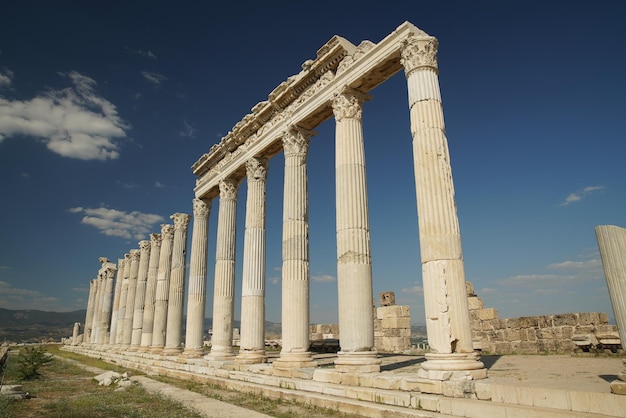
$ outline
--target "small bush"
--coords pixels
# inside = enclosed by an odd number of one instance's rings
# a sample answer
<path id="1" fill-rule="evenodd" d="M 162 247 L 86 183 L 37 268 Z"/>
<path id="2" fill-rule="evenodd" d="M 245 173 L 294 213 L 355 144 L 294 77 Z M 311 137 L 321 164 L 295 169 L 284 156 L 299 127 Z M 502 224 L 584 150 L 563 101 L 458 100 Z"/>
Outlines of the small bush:
<path id="1" fill-rule="evenodd" d="M 38 378 L 41 376 L 40 369 L 47 364 L 52 361 L 52 357 L 47 354 L 44 348 L 38 346 L 36 347 L 30 347 L 20 350 L 18 361 L 19 366 L 18 367 L 17 372 L 21 380 L 33 380 Z"/>

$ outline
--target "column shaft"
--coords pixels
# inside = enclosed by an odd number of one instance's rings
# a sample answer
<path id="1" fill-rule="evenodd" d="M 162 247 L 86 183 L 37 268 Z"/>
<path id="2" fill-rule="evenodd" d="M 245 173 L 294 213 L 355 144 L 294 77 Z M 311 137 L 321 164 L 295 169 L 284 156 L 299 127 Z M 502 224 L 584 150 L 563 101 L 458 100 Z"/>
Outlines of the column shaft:
<path id="1" fill-rule="evenodd" d="M 309 348 L 309 334 L 310 306 L 309 293 L 310 289 L 308 203 L 308 185 L 306 160 L 311 132 L 292 127 L 284 133 L 282 139 L 285 159 L 283 213 L 282 251 L 282 347 L 280 358 L 273 363 L 274 367 L 281 368 L 315 367 Z"/>
<path id="2" fill-rule="evenodd" d="M 246 223 L 245 228 L 241 312 L 241 330 L 240 350 L 236 360 L 241 363 L 251 364 L 265 362 L 265 294 L 266 220 L 266 189 L 267 167 L 268 162 L 266 158 L 256 157 L 246 162 L 247 179 Z"/>
<path id="3" fill-rule="evenodd" d="M 121 295 L 121 291 L 123 279 L 124 266 L 125 260 L 123 259 L 118 259 L 116 280 L 115 287 L 112 310 L 111 317 L 111 324 L 109 336 L 109 345 L 114 345 L 116 342 L 117 331 L 118 321 L 118 314 Z"/>
<path id="4" fill-rule="evenodd" d="M 131 256 L 128 252 L 124 257 L 124 269 L 123 276 L 122 285 L 120 293 L 120 299 L 119 303 L 117 327 L 116 334 L 116 341 L 115 343 L 118 348 L 122 345 L 123 341 L 123 337 L 125 325 L 127 320 L 127 313 L 126 309 L 128 290 L 128 285 L 131 267 Z"/>
<path id="5" fill-rule="evenodd" d="M 365 164 L 361 116 L 362 103 L 368 97 L 347 87 L 334 99 L 333 108 L 336 120 L 336 192 L 337 270 L 340 340 L 341 350 L 335 363 L 337 369 L 341 371 L 380 371 L 380 361 L 374 348 L 372 274 Z"/>
<path id="6" fill-rule="evenodd" d="M 133 321 L 132 325 L 131 344 L 130 351 L 136 351 L 139 347 L 141 342 L 145 299 L 149 262 L 151 251 L 151 242 L 147 240 L 143 240 L 139 242 L 140 250 L 137 283 L 135 295 Z"/>
<path id="7" fill-rule="evenodd" d="M 151 249 L 149 261 L 147 282 L 146 287 L 146 294 L 144 304 L 144 311 L 143 316 L 141 342 L 139 351 L 147 351 L 152 344 L 154 320 L 155 308 L 155 301 L 158 269 L 161 246 L 161 234 L 151 234 Z"/>
<path id="8" fill-rule="evenodd" d="M 187 308 L 187 318 L 184 354 L 188 357 L 201 357 L 203 353 L 204 341 L 204 330 L 206 294 L 208 243 L 208 220 L 212 201 L 195 198 L 193 202 L 193 225 L 191 249 L 189 281 Z"/>
<path id="9" fill-rule="evenodd" d="M 131 343 L 133 326 L 135 298 L 138 278 L 140 253 L 142 252 L 138 249 L 130 249 L 131 261 L 131 265 L 127 293 L 127 299 L 125 309 L 125 316 L 122 343 L 123 347 L 129 347 Z"/>
<path id="10" fill-rule="evenodd" d="M 89 293 L 85 321 L 83 337 L 83 342 L 86 344 L 90 343 L 92 327 L 96 288 L 96 280 L 94 279 L 90 281 Z"/>
<path id="11" fill-rule="evenodd" d="M 407 78 L 413 146 L 420 247 L 427 328 L 429 342 L 432 352 L 428 354 L 420 372 L 422 377 L 439 379 L 440 370 L 462 371 L 460 377 L 469 369 L 473 378 L 486 377 L 486 372 L 473 349 L 459 226 L 454 197 L 454 189 L 438 81 L 436 62 L 437 39 L 427 36 L 418 36 L 408 41 L 402 51 L 402 60 Z"/>
<path id="12" fill-rule="evenodd" d="M 108 262 L 104 266 L 105 282 L 103 299 L 101 311 L 101 322 L 100 331 L 97 343 L 100 344 L 105 344 L 109 342 L 110 334 L 114 292 L 114 279 L 116 271 L 115 264 Z"/>
<path id="13" fill-rule="evenodd" d="M 225 360 L 234 357 L 232 345 L 234 305 L 236 232 L 236 215 L 237 193 L 240 180 L 228 179 L 220 181 L 220 197 L 217 232 L 214 294 L 212 338 L 211 351 L 207 357 L 211 360 Z"/>
<path id="14" fill-rule="evenodd" d="M 182 332 L 184 301 L 186 261 L 187 234 L 190 215 L 182 213 L 175 213 L 169 217 L 174 221 L 175 229 L 173 242 L 172 263 L 171 269 L 166 332 L 166 341 L 164 350 L 164 354 L 174 354 L 182 352 Z"/>
<path id="15" fill-rule="evenodd" d="M 160 353 L 165 345 L 165 335 L 166 331 L 170 276 L 171 272 L 172 252 L 172 246 L 174 234 L 174 226 L 169 224 L 161 226 L 162 243 L 160 252 L 156 286 L 155 305 L 152 342 L 150 351 L 156 353 Z"/>

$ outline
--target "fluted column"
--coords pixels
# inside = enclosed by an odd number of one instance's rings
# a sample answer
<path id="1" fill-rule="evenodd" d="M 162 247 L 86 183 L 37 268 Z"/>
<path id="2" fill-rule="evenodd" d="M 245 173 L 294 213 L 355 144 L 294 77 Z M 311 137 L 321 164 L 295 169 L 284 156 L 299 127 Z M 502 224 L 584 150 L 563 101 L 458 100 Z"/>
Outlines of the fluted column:
<path id="1" fill-rule="evenodd" d="M 135 294 L 133 320 L 132 325 L 131 342 L 130 351 L 137 351 L 141 342 L 143 323 L 143 319 L 145 299 L 149 262 L 151 250 L 151 242 L 148 240 L 143 240 L 139 242 L 140 251 L 138 271 L 137 282 Z"/>
<path id="2" fill-rule="evenodd" d="M 266 228 L 266 184 L 268 160 L 262 157 L 250 158 L 246 163 L 247 181 L 247 192 L 242 286 L 240 344 L 240 351 L 236 358 L 237 362 L 247 364 L 261 363 L 265 361 L 265 306 Z"/>
<path id="3" fill-rule="evenodd" d="M 214 295 L 213 311 L 212 344 L 211 352 L 206 357 L 210 360 L 230 360 L 234 355 L 232 346 L 234 305 L 235 271 L 236 229 L 236 215 L 237 193 L 241 179 L 226 179 L 219 182 L 220 196 L 217 232 Z"/>
<path id="4" fill-rule="evenodd" d="M 90 343 L 95 344 L 97 341 L 100 325 L 100 310 L 103 287 L 103 282 L 102 273 L 100 270 L 96 279 L 95 280 L 95 289 L 92 320 L 91 327 Z"/>
<path id="5" fill-rule="evenodd" d="M 125 310 L 125 317 L 122 341 L 122 345 L 125 349 L 129 347 L 131 343 L 133 326 L 134 312 L 135 299 L 138 277 L 140 253 L 140 249 L 130 249 L 131 262 L 130 273 L 128 281 L 127 298 Z"/>
<path id="6" fill-rule="evenodd" d="M 310 296 L 310 277 L 308 229 L 308 186 L 306 162 L 310 136 L 314 133 L 291 126 L 283 135 L 282 139 L 285 161 L 284 178 L 282 252 L 282 348 L 279 359 L 272 364 L 277 368 L 290 368 L 315 367 L 309 347 Z"/>
<path id="7" fill-rule="evenodd" d="M 193 224 L 190 263 L 189 282 L 187 305 L 187 317 L 184 355 L 191 358 L 202 356 L 204 344 L 204 328 L 206 297 L 208 242 L 208 221 L 212 201 L 194 198 L 193 203 Z"/>
<path id="8" fill-rule="evenodd" d="M 91 342 L 91 337 L 95 299 L 96 290 L 97 288 L 96 279 L 92 279 L 90 282 L 89 293 L 86 313 L 84 330 L 83 337 L 83 343 L 87 344 Z"/>
<path id="9" fill-rule="evenodd" d="M 113 306 L 115 274 L 117 270 L 115 264 L 111 263 L 107 261 L 107 262 L 103 264 L 105 281 L 101 309 L 101 321 L 100 330 L 97 343 L 101 345 L 109 342 L 110 335 L 112 310 Z"/>
<path id="10" fill-rule="evenodd" d="M 359 92 L 346 87 L 333 99 L 333 110 L 336 121 L 336 215 L 337 241 L 337 272 L 340 340 L 341 350 L 335 363 L 337 371 L 358 371 L 367 372 L 380 370 L 380 361 L 374 348 L 372 274 L 365 161 L 362 126 L 362 103 L 369 97 Z"/>
<path id="11" fill-rule="evenodd" d="M 79 322 L 75 322 L 74 324 L 72 338 L 72 345 L 74 346 L 78 344 L 78 338 L 80 331 L 80 324 Z"/>
<path id="12" fill-rule="evenodd" d="M 111 317 L 111 324 L 109 336 L 109 345 L 115 345 L 116 341 L 118 324 L 118 315 L 119 307 L 121 296 L 121 291 L 123 279 L 124 267 L 125 259 L 118 259 L 117 270 L 117 275 L 116 279 L 112 310 Z"/>
<path id="13" fill-rule="evenodd" d="M 469 375 L 474 378 L 486 378 L 486 370 L 473 350 L 459 225 L 454 196 L 454 189 L 439 87 L 436 56 L 438 44 L 436 39 L 423 33 L 411 37 L 404 45 L 401 54 L 407 80 L 412 134 L 420 246 L 428 341 L 431 349 L 420 371 L 420 377 L 440 380 L 462 378 Z M 442 374 L 441 371 L 460 372 Z"/>
<path id="14" fill-rule="evenodd" d="M 595 231 L 602 262 L 611 303 L 619 334 L 622 341 L 622 346 L 626 345 L 626 229 L 612 225 L 603 225 L 595 227 Z M 618 380 L 611 382 L 611 391 L 617 394 L 626 395 L 626 370 L 623 369 L 618 375 Z M 626 360 L 623 360 L 625 367 L 626 365 Z"/>
<path id="15" fill-rule="evenodd" d="M 169 294 L 168 309 L 166 332 L 166 341 L 163 353 L 168 355 L 182 353 L 182 331 L 184 302 L 186 255 L 188 227 L 190 219 L 190 215 L 182 213 L 176 213 L 170 216 L 174 223 L 174 233 L 172 259 Z"/>
<path id="16" fill-rule="evenodd" d="M 140 347 L 138 351 L 144 352 L 148 350 L 152 343 L 153 333 L 157 279 L 160 252 L 161 250 L 161 234 L 150 234 L 151 248 L 149 261 L 147 282 L 142 325 L 142 331 Z"/>
<path id="17" fill-rule="evenodd" d="M 128 285 L 131 267 L 131 256 L 129 252 L 124 255 L 124 268 L 122 280 L 118 313 L 118 317 L 115 343 L 117 348 L 120 348 L 123 342 L 123 336 L 126 322 L 128 318 L 126 307 L 128 291 Z"/>
<path id="18" fill-rule="evenodd" d="M 166 335 L 167 315 L 169 295 L 169 289 L 172 260 L 172 248 L 174 233 L 174 225 L 169 224 L 161 225 L 162 244 L 159 259 L 155 300 L 155 307 L 152 344 L 150 351 L 156 353 L 161 353 L 165 345 Z"/>

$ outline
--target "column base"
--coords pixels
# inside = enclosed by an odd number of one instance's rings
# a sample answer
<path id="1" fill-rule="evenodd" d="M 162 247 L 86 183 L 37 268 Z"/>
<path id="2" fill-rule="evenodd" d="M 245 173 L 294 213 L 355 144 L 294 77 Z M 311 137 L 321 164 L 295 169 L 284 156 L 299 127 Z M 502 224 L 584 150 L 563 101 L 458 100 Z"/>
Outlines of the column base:
<path id="1" fill-rule="evenodd" d="M 181 355 L 184 357 L 189 358 L 202 358 L 204 354 L 204 353 L 203 349 L 199 348 L 185 348 Z"/>
<path id="2" fill-rule="evenodd" d="M 265 351 L 266 350 L 241 350 L 240 348 L 239 354 L 235 357 L 234 362 L 241 364 L 257 364 L 266 362 L 267 357 Z"/>
<path id="3" fill-rule="evenodd" d="M 154 354 L 160 354 L 163 352 L 164 346 L 152 346 L 148 351 L 149 353 Z"/>
<path id="4" fill-rule="evenodd" d="M 150 348 L 149 346 L 140 346 L 137 350 L 137 352 L 144 353 L 149 352 Z"/>
<path id="5" fill-rule="evenodd" d="M 335 366 L 335 370 L 339 372 L 346 372 L 369 373 L 380 372 L 381 361 L 378 357 L 378 351 L 347 352 L 339 351 L 337 360 L 334 361 Z"/>
<path id="6" fill-rule="evenodd" d="M 317 367 L 318 363 L 312 359 L 312 352 L 299 352 L 297 353 L 281 353 L 280 357 L 272 363 L 273 368 L 282 369 L 314 368 Z"/>
<path id="7" fill-rule="evenodd" d="M 232 348 L 221 348 L 213 347 L 209 353 L 204 358 L 210 361 L 232 361 L 235 356 L 234 351 L 233 353 Z"/>
<path id="8" fill-rule="evenodd" d="M 139 346 L 137 345 L 131 345 L 128 349 L 127 351 L 134 352 L 140 351 L 139 350 Z"/>
<path id="9" fill-rule="evenodd" d="M 447 354 L 429 353 L 425 355 L 426 361 L 421 364 L 421 368 L 418 372 L 418 377 L 433 380 L 472 380 L 483 379 L 487 377 L 487 370 L 482 362 L 480 362 L 477 353 L 451 353 Z"/>
<path id="10" fill-rule="evenodd" d="M 162 352 L 162 355 L 169 356 L 174 355 L 178 355 L 182 353 L 183 352 L 183 348 L 181 347 L 165 347 Z"/>

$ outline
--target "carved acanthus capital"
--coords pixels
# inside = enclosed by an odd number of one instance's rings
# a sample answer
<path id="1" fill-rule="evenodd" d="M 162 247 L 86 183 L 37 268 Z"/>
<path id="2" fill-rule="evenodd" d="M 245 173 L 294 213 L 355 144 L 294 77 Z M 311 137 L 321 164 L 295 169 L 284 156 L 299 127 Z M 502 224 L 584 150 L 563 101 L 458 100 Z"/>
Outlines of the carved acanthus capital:
<path id="1" fill-rule="evenodd" d="M 303 129 L 292 125 L 282 134 L 282 142 L 285 156 L 293 156 L 295 155 L 306 156 L 311 136 L 315 135 L 315 132 Z"/>
<path id="2" fill-rule="evenodd" d="M 139 260 L 141 251 L 138 249 L 134 249 L 130 250 L 130 258 L 131 262 L 138 262 Z"/>
<path id="3" fill-rule="evenodd" d="M 162 238 L 161 234 L 153 233 L 151 234 L 150 235 L 150 239 L 152 247 L 159 247 L 161 246 Z"/>
<path id="4" fill-rule="evenodd" d="M 161 227 L 161 235 L 163 240 L 172 240 L 174 235 L 174 225 L 170 224 L 162 224 Z"/>
<path id="5" fill-rule="evenodd" d="M 248 181 L 264 181 L 267 177 L 268 159 L 264 157 L 253 157 L 246 161 L 246 168 Z"/>
<path id="6" fill-rule="evenodd" d="M 105 267 L 105 272 L 107 280 L 108 279 L 113 279 L 117 270 L 116 266 L 112 263 L 108 263 Z"/>
<path id="7" fill-rule="evenodd" d="M 238 187 L 241 180 L 229 179 L 225 179 L 220 181 L 219 185 L 220 193 L 220 199 L 228 199 L 235 200 L 237 197 Z"/>
<path id="8" fill-rule="evenodd" d="M 414 70 L 420 68 L 431 68 L 437 71 L 438 67 L 437 60 L 438 40 L 433 37 L 409 37 L 403 44 L 401 51 L 401 62 L 407 76 Z"/>
<path id="9" fill-rule="evenodd" d="M 140 249 L 140 250 L 144 251 L 146 250 L 150 250 L 151 244 L 152 243 L 148 240 L 143 240 L 138 242 Z"/>
<path id="10" fill-rule="evenodd" d="M 177 230 L 183 229 L 187 229 L 188 225 L 190 221 L 191 215 L 183 213 L 175 213 L 170 216 L 170 219 L 172 219 L 174 223 L 174 229 Z"/>
<path id="11" fill-rule="evenodd" d="M 207 217 L 210 211 L 212 202 L 211 200 L 195 198 L 192 200 L 193 206 L 193 214 L 195 218 L 202 217 Z"/>
<path id="12" fill-rule="evenodd" d="M 125 262 L 125 259 L 119 258 L 118 261 L 117 267 L 119 271 L 123 271 L 124 266 Z"/>
<path id="13" fill-rule="evenodd" d="M 336 94 L 333 100 L 332 106 L 335 118 L 338 122 L 345 118 L 360 119 L 362 118 L 362 103 L 370 99 L 371 96 L 346 86 L 342 91 Z"/>
<path id="14" fill-rule="evenodd" d="M 99 259 L 98 259 L 102 266 L 103 268 L 106 262 L 107 264 L 109 261 L 109 259 L 105 257 L 99 257 Z"/>

